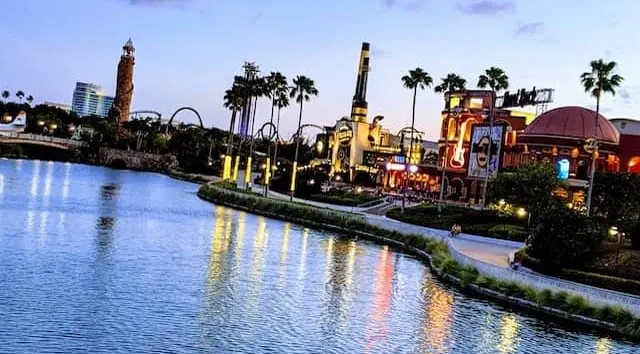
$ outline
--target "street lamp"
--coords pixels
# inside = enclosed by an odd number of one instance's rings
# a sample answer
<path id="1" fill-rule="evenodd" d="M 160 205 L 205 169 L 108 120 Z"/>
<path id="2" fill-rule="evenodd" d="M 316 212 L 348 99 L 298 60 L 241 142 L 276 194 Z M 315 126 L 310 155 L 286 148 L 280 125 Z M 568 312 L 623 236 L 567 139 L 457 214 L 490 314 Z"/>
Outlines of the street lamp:
<path id="1" fill-rule="evenodd" d="M 617 241 L 616 254 L 614 267 L 617 271 L 618 264 L 620 247 L 622 240 L 624 237 L 624 233 L 619 231 L 617 226 L 612 226 L 609 230 L 608 232 L 610 236 L 615 237 Z"/>

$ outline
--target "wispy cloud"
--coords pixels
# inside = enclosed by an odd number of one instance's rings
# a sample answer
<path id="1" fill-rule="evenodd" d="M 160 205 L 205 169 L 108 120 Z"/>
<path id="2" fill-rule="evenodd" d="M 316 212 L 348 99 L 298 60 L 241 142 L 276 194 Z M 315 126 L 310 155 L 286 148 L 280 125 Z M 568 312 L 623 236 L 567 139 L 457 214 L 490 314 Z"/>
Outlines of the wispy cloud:
<path id="1" fill-rule="evenodd" d="M 424 6 L 428 0 L 383 0 L 384 6 L 389 9 L 400 9 L 412 12 L 417 12 L 423 9 Z"/>
<path id="2" fill-rule="evenodd" d="M 506 12 L 514 11 L 516 9 L 516 5 L 514 1 L 502 0 L 474 0 L 470 1 L 467 1 L 463 3 L 459 2 L 456 5 L 456 7 L 460 12 L 471 15 L 484 16 L 491 16 Z"/>
<path id="3" fill-rule="evenodd" d="M 194 0 L 122 0 L 131 5 L 138 6 L 165 6 L 165 5 L 183 8 L 186 6 L 191 4 Z"/>
<path id="4" fill-rule="evenodd" d="M 525 23 L 519 22 L 515 30 L 515 34 L 519 36 L 532 36 L 544 32 L 544 22 L 533 22 Z"/>
<path id="5" fill-rule="evenodd" d="M 626 105 L 637 104 L 638 102 L 637 94 L 640 92 L 640 86 L 633 86 L 631 87 L 621 87 L 617 89 L 616 100 L 621 102 Z"/>
<path id="6" fill-rule="evenodd" d="M 386 57 L 390 55 L 390 52 L 387 51 L 381 48 L 373 46 L 371 49 L 371 55 L 375 57 Z"/>

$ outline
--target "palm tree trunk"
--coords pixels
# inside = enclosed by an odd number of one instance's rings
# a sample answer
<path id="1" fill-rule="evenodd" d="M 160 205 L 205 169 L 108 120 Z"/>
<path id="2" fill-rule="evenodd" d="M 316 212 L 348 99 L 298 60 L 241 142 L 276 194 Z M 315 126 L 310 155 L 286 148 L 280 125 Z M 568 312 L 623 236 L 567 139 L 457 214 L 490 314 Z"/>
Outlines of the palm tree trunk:
<path id="1" fill-rule="evenodd" d="M 279 132 L 280 115 L 281 109 L 279 106 L 278 109 L 276 121 L 276 137 L 274 149 L 273 161 L 274 167 L 275 165 L 277 169 L 277 159 L 279 140 L 278 142 Z"/>
<path id="2" fill-rule="evenodd" d="M 491 164 L 493 135 L 494 113 L 494 108 L 496 100 L 496 94 L 495 90 L 492 90 L 492 101 L 490 109 L 490 113 L 489 122 L 490 120 L 489 129 L 489 140 L 487 156 L 487 163 L 485 179 L 483 187 L 482 204 L 482 208 L 483 210 L 486 206 L 487 192 L 489 180 L 491 172 L 490 168 Z"/>
<path id="3" fill-rule="evenodd" d="M 410 138 L 410 145 L 409 152 L 407 155 L 405 163 L 405 172 L 407 175 L 403 181 L 403 196 L 402 201 L 401 210 L 404 214 L 406 201 L 406 197 L 407 191 L 406 193 L 408 183 L 407 183 L 409 176 L 408 177 L 409 171 L 409 166 L 411 162 L 411 157 L 413 149 L 414 134 L 415 114 L 416 103 L 417 89 L 417 85 L 414 89 L 414 92 L 412 106 L 412 118 Z"/>
<path id="4" fill-rule="evenodd" d="M 451 116 L 451 85 L 448 90 L 449 94 L 447 105 L 448 109 L 444 134 L 445 134 L 444 149 L 444 159 L 442 167 L 443 168 L 440 186 L 440 191 L 438 207 L 438 215 L 440 215 L 442 211 L 442 206 L 444 198 L 444 183 L 446 175 L 447 158 L 448 138 L 448 133 Z"/>
<path id="5" fill-rule="evenodd" d="M 292 201 L 294 196 L 296 183 L 297 165 L 298 160 L 299 148 L 301 136 L 301 124 L 303 105 L 303 99 L 301 96 L 300 105 L 300 110 L 299 115 L 298 128 L 296 134 L 296 147 L 294 157 L 294 162 L 292 172 L 292 177 L 290 189 L 290 200 Z"/>
<path id="6" fill-rule="evenodd" d="M 233 133 L 235 122 L 237 111 L 236 109 L 233 109 L 229 129 L 229 135 L 227 143 L 227 150 L 226 152 L 227 156 L 231 156 L 233 152 L 233 143 L 234 133 Z"/>
<path id="7" fill-rule="evenodd" d="M 264 196 L 267 197 L 268 193 L 270 179 L 271 169 L 271 138 L 273 131 L 272 132 L 273 126 L 272 128 L 274 114 L 275 104 L 275 97 L 273 97 L 272 100 L 270 120 L 269 131 L 269 137 L 268 146 L 267 159 L 269 163 L 266 163 L 265 170 L 264 192 Z M 271 95 L 274 96 L 276 95 Z"/>
<path id="8" fill-rule="evenodd" d="M 254 102 L 252 115 L 251 130 L 251 135 L 250 137 L 251 141 L 250 146 L 249 155 L 247 159 L 247 165 L 245 179 L 245 190 L 249 190 L 251 187 L 252 160 L 255 138 L 254 140 L 254 132 L 255 122 L 257 103 L 258 98 L 256 95 Z"/>
<path id="9" fill-rule="evenodd" d="M 599 119 L 599 112 L 600 94 L 601 90 L 599 90 L 596 99 L 596 114 L 594 126 L 594 150 L 591 157 L 591 167 L 589 183 L 587 199 L 587 216 L 591 216 L 591 205 L 595 174 L 596 165 L 596 161 L 595 154 L 598 150 L 598 141 Z"/>

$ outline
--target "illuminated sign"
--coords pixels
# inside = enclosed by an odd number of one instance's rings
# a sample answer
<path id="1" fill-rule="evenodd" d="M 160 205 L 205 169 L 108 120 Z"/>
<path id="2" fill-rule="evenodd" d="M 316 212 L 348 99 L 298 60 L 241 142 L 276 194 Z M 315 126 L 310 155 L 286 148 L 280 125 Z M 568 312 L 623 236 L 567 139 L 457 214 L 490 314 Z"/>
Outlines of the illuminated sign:
<path id="1" fill-rule="evenodd" d="M 404 171 L 405 169 L 405 164 L 393 163 L 390 162 L 386 164 L 386 169 L 389 171 Z"/>
<path id="2" fill-rule="evenodd" d="M 494 125 L 491 131 L 489 125 L 477 124 L 472 127 L 471 140 L 471 151 L 469 156 L 468 173 L 468 177 L 473 178 L 487 178 L 487 171 L 491 177 L 498 171 L 501 160 L 502 150 L 504 143 L 504 139 L 505 125 Z M 491 144 L 491 150 L 488 149 Z"/>
<path id="3" fill-rule="evenodd" d="M 338 142 L 343 146 L 349 146 L 353 137 L 353 130 L 348 126 L 344 125 L 336 132 Z"/>
<path id="4" fill-rule="evenodd" d="M 557 162 L 557 178 L 560 179 L 568 179 L 569 175 L 570 163 L 568 159 L 562 159 Z"/>
<path id="5" fill-rule="evenodd" d="M 356 165 L 355 168 L 356 171 L 365 172 L 373 174 L 377 174 L 379 170 L 377 167 L 366 166 L 362 165 Z"/>
<path id="6" fill-rule="evenodd" d="M 506 91 L 502 97 L 496 97 L 496 107 L 501 108 L 520 107 L 553 102 L 554 90 L 549 88 L 543 89 L 536 89 L 534 86 L 533 89 L 529 91 L 523 88 L 513 93 Z"/>

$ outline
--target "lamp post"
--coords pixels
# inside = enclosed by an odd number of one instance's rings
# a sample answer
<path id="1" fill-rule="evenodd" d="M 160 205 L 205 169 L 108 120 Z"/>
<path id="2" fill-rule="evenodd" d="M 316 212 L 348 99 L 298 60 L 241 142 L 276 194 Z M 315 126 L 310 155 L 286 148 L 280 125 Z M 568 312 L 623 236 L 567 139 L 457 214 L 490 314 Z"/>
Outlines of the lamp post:
<path id="1" fill-rule="evenodd" d="M 214 143 L 214 141 L 213 137 L 211 137 L 210 142 L 210 144 L 208 156 L 208 165 L 210 168 L 213 164 L 212 157 L 212 151 Z"/>

